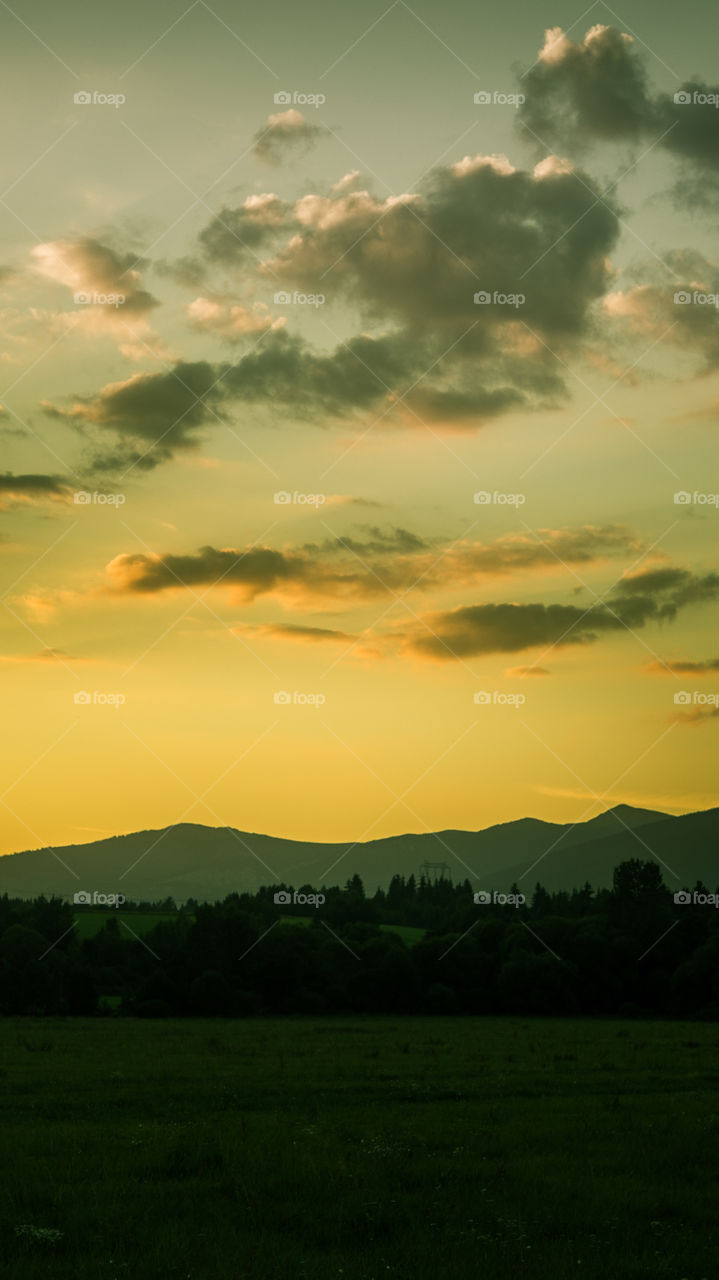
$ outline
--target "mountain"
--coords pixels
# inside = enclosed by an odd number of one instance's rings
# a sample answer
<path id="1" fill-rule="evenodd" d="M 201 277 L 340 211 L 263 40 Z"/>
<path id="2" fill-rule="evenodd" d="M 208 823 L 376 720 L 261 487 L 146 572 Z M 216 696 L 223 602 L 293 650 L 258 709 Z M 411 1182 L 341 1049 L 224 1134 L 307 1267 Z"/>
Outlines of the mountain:
<path id="1" fill-rule="evenodd" d="M 530 869 L 524 861 L 503 869 L 503 876 L 522 884 L 520 877 L 533 888 L 538 881 L 549 891 L 578 886 L 580 876 L 595 887 L 610 884 L 613 867 L 632 858 L 658 861 L 665 885 L 675 891 L 684 886 L 693 887 L 699 879 L 713 891 L 719 887 L 719 808 L 675 817 L 664 815 L 657 820 L 648 819 L 638 823 L 628 822 L 624 805 L 586 824 L 587 828 L 594 826 L 595 835 L 578 846 L 561 839 L 551 852 Z M 612 813 L 622 820 L 609 831 L 595 825 Z"/>
<path id="2" fill-rule="evenodd" d="M 675 817 L 663 813 L 620 805 L 582 823 L 560 825 L 528 817 L 474 832 L 454 830 L 405 834 L 362 843 L 323 843 L 289 840 L 231 829 L 182 824 L 62 848 L 25 851 L 0 857 L 0 892 L 23 897 L 57 894 L 71 897 L 76 892 L 122 893 L 131 900 L 158 900 L 171 896 L 180 903 L 190 897 L 212 901 L 235 891 L 251 891 L 283 881 L 297 886 L 342 884 L 358 872 L 370 894 L 379 885 L 386 887 L 394 874 L 419 876 L 422 862 L 448 863 L 453 880 L 468 878 L 473 885 L 504 890 L 515 880 L 528 895 L 538 881 L 548 889 L 580 887 L 587 879 L 595 887 L 610 885 L 614 866 L 632 857 L 659 859 L 666 885 L 675 888 L 701 879 L 713 888 L 719 880 L 719 809 Z"/>

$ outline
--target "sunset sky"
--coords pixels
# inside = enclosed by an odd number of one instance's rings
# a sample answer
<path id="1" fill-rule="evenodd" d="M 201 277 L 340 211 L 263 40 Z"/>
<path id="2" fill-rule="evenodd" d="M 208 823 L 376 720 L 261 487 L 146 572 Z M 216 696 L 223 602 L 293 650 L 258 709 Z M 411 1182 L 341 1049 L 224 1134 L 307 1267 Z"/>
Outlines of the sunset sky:
<path id="1" fill-rule="evenodd" d="M 186 820 L 302 839 L 359 840 L 410 830 L 477 828 L 527 815 L 568 823 L 620 802 L 680 812 L 714 806 L 718 709 L 719 317 L 716 212 L 719 189 L 719 119 L 713 6 L 517 4 L 485 9 L 472 4 L 260 5 L 158 3 L 70 7 L 35 1 L 0 10 L 7 101 L 1 207 L 0 677 L 3 711 L 0 852 L 72 843 Z"/>

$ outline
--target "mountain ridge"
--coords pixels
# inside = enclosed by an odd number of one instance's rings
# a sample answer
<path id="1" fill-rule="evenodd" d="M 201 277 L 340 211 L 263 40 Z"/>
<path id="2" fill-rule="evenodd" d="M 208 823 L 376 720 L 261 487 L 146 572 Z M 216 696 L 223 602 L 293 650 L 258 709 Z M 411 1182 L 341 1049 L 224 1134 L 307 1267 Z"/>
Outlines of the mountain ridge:
<path id="1" fill-rule="evenodd" d="M 542 883 L 547 889 L 580 887 L 587 879 L 597 888 L 610 884 L 614 866 L 630 857 L 657 858 L 669 887 L 685 877 L 712 879 L 719 829 L 719 808 L 677 815 L 620 804 L 581 822 L 558 824 L 528 816 L 473 831 L 449 828 L 434 832 L 409 832 L 362 842 L 324 842 L 290 839 L 195 823 L 182 823 L 71 845 L 20 851 L 0 857 L 0 892 L 21 897 L 57 894 L 71 897 L 76 891 L 119 892 L 134 900 L 196 899 L 213 901 L 232 892 L 252 891 L 281 882 L 296 885 L 342 884 L 359 873 L 368 892 L 387 887 L 394 874 L 419 876 L 422 862 L 447 863 L 452 879 L 469 879 L 473 885 L 505 889 L 510 882 Z"/>

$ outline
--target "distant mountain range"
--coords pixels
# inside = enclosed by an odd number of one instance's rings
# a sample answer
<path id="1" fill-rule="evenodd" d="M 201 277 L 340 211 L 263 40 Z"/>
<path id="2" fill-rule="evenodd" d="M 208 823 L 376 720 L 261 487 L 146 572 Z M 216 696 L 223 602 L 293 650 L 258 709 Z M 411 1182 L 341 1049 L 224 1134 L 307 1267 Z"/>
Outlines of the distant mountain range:
<path id="1" fill-rule="evenodd" d="M 446 863 L 453 881 L 468 879 L 474 888 L 506 889 L 514 880 L 529 897 L 538 881 L 548 890 L 579 888 L 588 880 L 594 887 L 610 886 L 614 867 L 630 858 L 657 859 L 668 888 L 692 887 L 699 878 L 713 890 L 719 883 L 719 808 L 680 816 L 620 805 L 582 823 L 562 825 L 526 818 L 472 832 L 455 830 L 401 835 L 360 843 L 329 844 L 288 840 L 233 829 L 182 824 L 75 845 L 21 852 L 0 857 L 0 893 L 24 897 L 57 894 L 68 897 L 81 890 L 123 894 L 130 900 L 159 900 L 170 896 L 180 903 L 191 897 L 212 902 L 232 892 L 250 891 L 282 881 L 297 887 L 343 884 L 356 873 L 361 876 L 368 894 L 388 885 L 394 874 L 420 876 L 422 863 Z"/>

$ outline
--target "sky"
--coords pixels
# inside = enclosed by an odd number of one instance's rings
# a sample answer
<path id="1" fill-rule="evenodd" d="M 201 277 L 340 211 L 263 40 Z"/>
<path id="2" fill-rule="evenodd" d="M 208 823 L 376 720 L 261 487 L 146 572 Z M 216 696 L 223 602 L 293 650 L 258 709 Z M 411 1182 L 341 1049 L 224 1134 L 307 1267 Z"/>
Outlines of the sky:
<path id="1" fill-rule="evenodd" d="M 719 687 L 716 422 L 719 411 L 719 277 L 714 216 L 719 189 L 719 86 L 712 58 L 710 6 L 504 4 L 499 11 L 467 4 L 264 5 L 247 12 L 225 2 L 53 6 L 42 0 L 0 10 L 8 105 L 0 209 L 0 683 L 3 711 L 0 854 L 191 821 L 301 839 L 363 840 L 409 830 L 474 829 L 528 815 L 570 823 L 622 802 L 679 813 L 714 806 Z"/>

